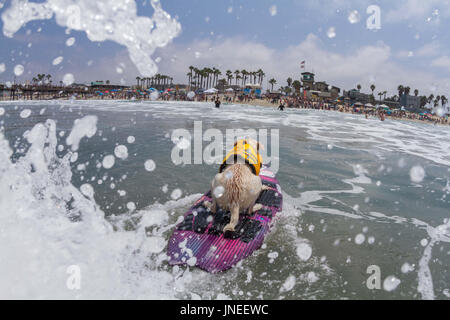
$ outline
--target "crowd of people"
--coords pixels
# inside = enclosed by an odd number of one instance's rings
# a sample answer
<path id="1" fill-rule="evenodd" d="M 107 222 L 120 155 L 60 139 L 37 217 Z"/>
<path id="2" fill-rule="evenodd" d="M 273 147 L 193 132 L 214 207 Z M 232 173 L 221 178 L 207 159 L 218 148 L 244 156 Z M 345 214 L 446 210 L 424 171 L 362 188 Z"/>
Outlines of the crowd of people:
<path id="1" fill-rule="evenodd" d="M 448 115 L 440 117 L 436 115 L 431 115 L 428 113 L 415 113 L 400 109 L 393 110 L 373 107 L 369 108 L 362 106 L 357 106 L 346 103 L 347 104 L 340 104 L 333 102 L 323 102 L 306 100 L 296 97 L 285 97 L 283 98 L 266 98 L 266 100 L 275 105 L 279 104 L 278 110 L 282 111 L 286 108 L 309 109 L 323 110 L 343 112 L 347 113 L 364 115 L 366 119 L 370 117 L 377 117 L 383 121 L 387 118 L 399 120 L 403 119 L 407 120 L 424 121 L 431 123 L 448 125 L 450 124 L 450 120 Z"/>

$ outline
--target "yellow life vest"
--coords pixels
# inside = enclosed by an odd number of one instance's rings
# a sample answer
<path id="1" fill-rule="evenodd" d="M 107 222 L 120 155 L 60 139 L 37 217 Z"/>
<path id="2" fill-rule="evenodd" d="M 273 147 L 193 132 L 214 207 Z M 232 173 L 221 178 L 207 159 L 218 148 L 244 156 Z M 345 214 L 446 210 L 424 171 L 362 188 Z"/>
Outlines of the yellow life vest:
<path id="1" fill-rule="evenodd" d="M 221 173 L 224 171 L 227 165 L 237 163 L 237 158 L 240 157 L 250 168 L 255 175 L 259 176 L 260 171 L 262 164 L 262 158 L 258 151 L 253 148 L 246 140 L 240 140 L 235 143 L 234 147 L 227 155 L 223 161 L 219 171 Z"/>

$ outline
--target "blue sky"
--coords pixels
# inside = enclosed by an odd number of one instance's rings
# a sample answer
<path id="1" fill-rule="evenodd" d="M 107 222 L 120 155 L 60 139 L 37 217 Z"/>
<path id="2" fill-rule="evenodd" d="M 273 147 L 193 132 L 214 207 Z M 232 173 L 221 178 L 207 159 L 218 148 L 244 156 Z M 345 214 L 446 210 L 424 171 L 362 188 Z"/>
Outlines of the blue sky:
<path id="1" fill-rule="evenodd" d="M 344 89 L 350 89 L 360 83 L 366 93 L 371 83 L 375 83 L 378 91 L 386 90 L 394 94 L 398 83 L 420 89 L 425 95 L 430 93 L 450 95 L 450 24 L 450 2 L 446 0 L 407 0 L 387 1 L 345 0 L 271 0 L 161 0 L 163 9 L 178 20 L 182 28 L 181 33 L 166 47 L 158 49 L 152 56 L 159 61 L 159 72 L 172 75 L 176 82 L 185 82 L 188 65 L 218 67 L 224 72 L 228 69 L 266 70 L 267 78 L 276 78 L 279 85 L 285 85 L 286 77 L 299 78 L 301 72 L 299 62 L 306 59 L 308 69 L 315 71 L 317 80 L 325 80 Z M 77 82 L 106 79 L 116 83 L 134 83 L 138 70 L 131 61 L 125 47 L 111 41 L 91 42 L 84 31 L 70 31 L 70 35 L 54 19 L 48 20 L 38 20 L 27 23 L 11 39 L 0 33 L 0 64 L 5 63 L 5 71 L 0 74 L 0 82 L 11 81 L 14 77 L 14 66 L 21 63 L 26 70 L 16 81 L 31 79 L 36 73 L 50 73 L 58 83 L 66 73 L 73 73 Z M 381 11 L 381 29 L 375 31 L 367 29 L 366 20 L 370 17 L 365 11 L 369 5 L 378 5 Z M 148 0 L 137 0 L 138 15 L 152 17 L 153 11 Z M 354 10 L 358 11 L 361 19 L 356 23 L 351 24 L 347 16 Z M 68 47 L 64 44 L 69 37 L 73 37 L 77 40 L 74 46 Z M 53 66 L 52 61 L 59 56 L 65 57 L 61 65 Z M 12 0 L 1 1 L 4 5 L 0 14 L 7 10 Z M 336 37 L 330 38 L 326 33 L 334 27 Z M 118 66 L 125 71 L 120 74 L 116 72 Z M 29 1 L 43 4 L 44 0 Z"/>

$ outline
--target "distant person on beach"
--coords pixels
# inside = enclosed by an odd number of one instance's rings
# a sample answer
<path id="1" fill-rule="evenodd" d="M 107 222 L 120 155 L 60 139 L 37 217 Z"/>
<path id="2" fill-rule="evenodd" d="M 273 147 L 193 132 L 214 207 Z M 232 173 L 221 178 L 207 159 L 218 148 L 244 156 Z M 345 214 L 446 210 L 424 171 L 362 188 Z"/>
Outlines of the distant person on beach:
<path id="1" fill-rule="evenodd" d="M 218 97 L 215 102 L 215 104 L 216 108 L 220 108 L 221 103 Z"/>
<path id="2" fill-rule="evenodd" d="M 285 108 L 283 104 L 282 102 L 278 108 L 278 110 L 284 111 L 284 107 Z"/>

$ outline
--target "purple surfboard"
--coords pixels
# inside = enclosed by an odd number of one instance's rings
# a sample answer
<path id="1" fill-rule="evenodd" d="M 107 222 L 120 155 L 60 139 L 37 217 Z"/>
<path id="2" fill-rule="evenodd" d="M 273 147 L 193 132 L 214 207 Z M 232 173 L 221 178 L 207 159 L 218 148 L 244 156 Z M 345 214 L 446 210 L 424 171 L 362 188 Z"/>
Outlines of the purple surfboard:
<path id="1" fill-rule="evenodd" d="M 261 182 L 271 189 L 262 191 L 256 203 L 262 204 L 264 208 L 251 214 L 240 214 L 240 220 L 234 232 L 223 233 L 223 229 L 230 221 L 230 212 L 219 209 L 214 215 L 202 204 L 206 201 L 212 201 L 211 191 L 202 196 L 187 212 L 184 216 L 184 221 L 177 226 L 169 241 L 168 247 L 169 265 L 185 265 L 196 266 L 206 271 L 213 273 L 225 271 L 247 257 L 260 248 L 266 235 L 270 232 L 271 222 L 278 212 L 282 211 L 282 197 L 280 185 L 274 174 L 267 167 L 263 167 L 260 173 Z"/>

